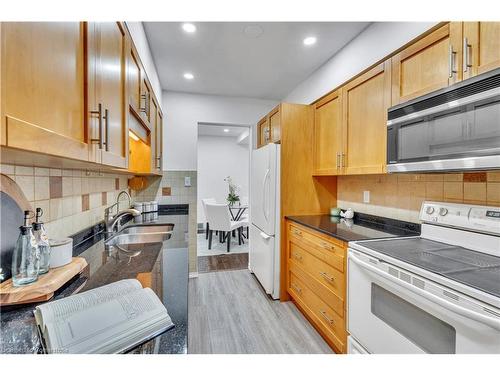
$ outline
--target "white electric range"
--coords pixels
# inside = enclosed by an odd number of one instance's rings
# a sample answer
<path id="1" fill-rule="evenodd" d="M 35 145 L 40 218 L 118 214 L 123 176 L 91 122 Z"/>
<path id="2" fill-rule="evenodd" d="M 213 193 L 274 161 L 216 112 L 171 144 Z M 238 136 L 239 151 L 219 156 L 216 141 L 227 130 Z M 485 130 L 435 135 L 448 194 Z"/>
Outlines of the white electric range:
<path id="1" fill-rule="evenodd" d="M 422 229 L 421 236 L 349 242 L 348 257 L 348 353 L 355 353 L 500 353 L 500 208 L 435 202 L 423 202 L 420 214 Z"/>

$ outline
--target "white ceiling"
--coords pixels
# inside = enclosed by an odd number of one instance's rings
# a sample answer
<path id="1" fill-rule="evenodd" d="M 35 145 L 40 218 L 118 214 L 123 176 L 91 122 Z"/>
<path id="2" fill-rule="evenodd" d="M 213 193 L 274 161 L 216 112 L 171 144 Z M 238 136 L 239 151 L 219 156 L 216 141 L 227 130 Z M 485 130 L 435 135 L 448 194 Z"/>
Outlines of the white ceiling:
<path id="1" fill-rule="evenodd" d="M 181 27 L 182 23 L 170 22 L 145 22 L 144 26 L 163 90 L 247 97 L 281 100 L 298 84 L 305 79 L 370 24 L 366 22 L 337 22 L 323 23 L 287 22 L 257 23 L 235 22 L 196 22 L 197 32 L 190 34 L 184 32 Z M 317 44 L 310 46 L 304 46 L 303 39 L 309 36 L 316 36 Z M 195 75 L 194 80 L 186 80 L 183 76 L 187 71 Z M 256 37 L 252 33 L 261 30 L 262 34 Z"/>

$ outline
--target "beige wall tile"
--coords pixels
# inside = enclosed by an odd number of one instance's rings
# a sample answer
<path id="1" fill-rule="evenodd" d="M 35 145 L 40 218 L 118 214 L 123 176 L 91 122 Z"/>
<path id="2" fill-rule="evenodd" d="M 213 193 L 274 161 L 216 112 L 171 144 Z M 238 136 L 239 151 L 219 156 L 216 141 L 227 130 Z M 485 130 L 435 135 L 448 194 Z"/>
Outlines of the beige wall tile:
<path id="1" fill-rule="evenodd" d="M 73 177 L 62 177 L 62 193 L 63 197 L 72 196 L 73 194 Z"/>
<path id="2" fill-rule="evenodd" d="M 72 196 L 68 197 L 66 197 L 62 198 L 62 216 L 65 217 L 73 215 L 75 213 L 74 200 Z"/>
<path id="3" fill-rule="evenodd" d="M 490 182 L 500 182 L 500 171 L 489 171 L 491 172 L 487 172 L 487 181 Z"/>
<path id="4" fill-rule="evenodd" d="M 34 187 L 34 199 L 37 200 L 43 200 L 48 199 L 50 198 L 49 181 L 49 177 L 47 176 L 36 176 L 34 179 L 35 186 Z"/>
<path id="5" fill-rule="evenodd" d="M 63 217 L 63 203 L 62 198 L 57 198 L 55 199 L 51 199 L 50 202 L 50 213 L 51 221 L 59 219 Z"/>
<path id="6" fill-rule="evenodd" d="M 81 195 L 82 193 L 82 181 L 81 177 L 73 177 L 72 180 L 72 185 L 73 195 Z"/>
<path id="7" fill-rule="evenodd" d="M 97 208 L 101 206 L 101 194 L 99 193 L 93 193 L 89 195 L 89 207 L 91 210 Z"/>
<path id="8" fill-rule="evenodd" d="M 86 194 L 90 193 L 90 182 L 88 177 L 82 177 L 81 180 L 81 194 Z"/>
<path id="9" fill-rule="evenodd" d="M 463 200 L 463 183 L 461 182 L 444 182 L 444 199 L 449 201 L 450 200 Z"/>
<path id="10" fill-rule="evenodd" d="M 438 201 L 443 199 L 444 191 L 443 192 L 444 187 L 444 183 L 441 181 L 429 181 L 425 183 L 425 198 L 429 200 L 436 200 Z"/>
<path id="11" fill-rule="evenodd" d="M 463 181 L 463 173 L 447 173 L 449 174 L 444 174 L 444 181 L 456 182 Z"/>
<path id="12" fill-rule="evenodd" d="M 35 166 L 34 171 L 35 176 L 49 176 L 49 168 L 42 168 L 36 167 Z"/>
<path id="13" fill-rule="evenodd" d="M 0 166 L 0 171 L 2 174 L 9 175 L 14 175 L 15 173 L 15 166 L 12 165 L 2 164 Z"/>
<path id="14" fill-rule="evenodd" d="M 500 182 L 492 182 L 487 184 L 487 200 L 488 204 L 499 203 L 500 203 Z"/>
<path id="15" fill-rule="evenodd" d="M 34 174 L 34 169 L 33 167 L 17 166 L 15 168 L 15 175 L 18 176 L 33 176 Z"/>
<path id="16" fill-rule="evenodd" d="M 51 168 L 49 172 L 50 176 L 62 176 L 62 170 L 60 169 L 53 169 Z"/>
<path id="17" fill-rule="evenodd" d="M 466 182 L 464 184 L 464 202 L 469 203 L 473 203 L 482 204 L 486 203 L 486 183 L 480 182 L 475 183 L 473 182 L 470 183 Z"/>
<path id="18" fill-rule="evenodd" d="M 34 200 L 34 177 L 32 176 L 16 175 L 15 177 L 15 181 L 16 183 L 21 189 L 25 195 L 27 199 L 27 200 L 32 201 Z"/>
<path id="19" fill-rule="evenodd" d="M 50 200 L 46 199 L 47 200 L 42 200 L 34 202 L 33 207 L 34 211 L 37 208 L 41 208 L 43 212 L 42 216 L 41 218 L 42 222 L 46 223 L 51 221 L 50 212 Z"/>

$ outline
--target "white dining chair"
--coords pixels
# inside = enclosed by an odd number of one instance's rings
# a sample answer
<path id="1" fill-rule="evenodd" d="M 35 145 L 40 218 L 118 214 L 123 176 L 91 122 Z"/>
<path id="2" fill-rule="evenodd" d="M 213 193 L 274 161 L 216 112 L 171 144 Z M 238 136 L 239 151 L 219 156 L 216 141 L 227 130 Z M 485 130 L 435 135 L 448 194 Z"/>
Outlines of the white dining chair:
<path id="1" fill-rule="evenodd" d="M 227 252 L 230 252 L 231 234 L 234 230 L 237 230 L 239 245 L 242 243 L 242 230 L 244 223 L 241 221 L 232 221 L 228 206 L 225 204 L 210 204 L 205 204 L 207 215 L 207 219 L 210 224 L 208 240 L 209 241 L 208 248 L 211 249 L 213 233 L 214 230 L 219 232 L 222 242 L 227 241 Z"/>
<path id="2" fill-rule="evenodd" d="M 208 239 L 209 227 L 210 227 L 209 222 L 207 215 L 206 204 L 215 204 L 216 202 L 217 201 L 213 198 L 206 198 L 201 200 L 206 223 L 206 239 Z"/>

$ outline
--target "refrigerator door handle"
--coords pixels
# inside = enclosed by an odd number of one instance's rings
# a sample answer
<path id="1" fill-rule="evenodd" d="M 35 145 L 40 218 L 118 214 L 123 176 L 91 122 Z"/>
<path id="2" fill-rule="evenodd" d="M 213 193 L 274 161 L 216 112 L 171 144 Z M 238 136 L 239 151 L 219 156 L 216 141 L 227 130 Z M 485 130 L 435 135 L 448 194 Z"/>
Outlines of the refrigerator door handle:
<path id="1" fill-rule="evenodd" d="M 263 207 L 263 213 L 266 220 L 267 222 L 268 220 L 268 214 L 266 211 L 266 181 L 269 177 L 270 170 L 269 167 L 266 171 L 263 181 L 263 193 L 262 197 Z"/>
<path id="2" fill-rule="evenodd" d="M 263 232 L 260 232 L 260 235 L 263 239 L 268 240 L 272 237 Z"/>

